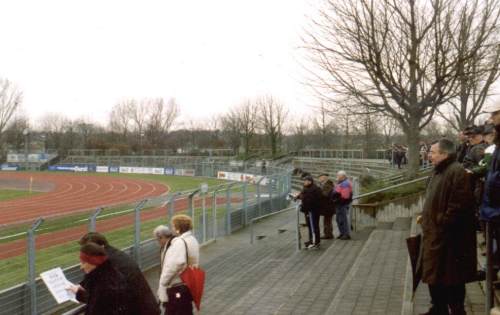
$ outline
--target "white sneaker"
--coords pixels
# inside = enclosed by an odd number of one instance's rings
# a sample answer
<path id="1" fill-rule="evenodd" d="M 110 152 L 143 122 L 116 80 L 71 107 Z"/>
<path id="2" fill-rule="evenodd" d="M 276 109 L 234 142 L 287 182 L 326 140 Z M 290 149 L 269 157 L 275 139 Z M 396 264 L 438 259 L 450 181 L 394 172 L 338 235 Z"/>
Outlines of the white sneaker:
<path id="1" fill-rule="evenodd" d="M 312 244 L 308 246 L 307 249 L 318 249 L 320 248 L 320 244 Z"/>

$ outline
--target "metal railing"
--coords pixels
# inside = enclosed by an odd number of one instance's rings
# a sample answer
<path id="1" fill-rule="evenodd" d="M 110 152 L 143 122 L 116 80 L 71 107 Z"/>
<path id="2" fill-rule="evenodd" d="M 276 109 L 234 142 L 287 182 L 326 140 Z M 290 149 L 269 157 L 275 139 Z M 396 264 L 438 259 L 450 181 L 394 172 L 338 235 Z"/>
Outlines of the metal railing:
<path id="1" fill-rule="evenodd" d="M 89 214 L 47 221 L 37 220 L 25 233 L 18 230 L 0 237 L 0 248 L 8 249 L 0 252 L 0 300 L 0 315 L 25 314 L 38 314 L 51 311 L 56 307 L 56 302 L 37 275 L 43 271 L 57 267 L 62 267 L 69 282 L 78 283 L 83 275 L 78 266 L 78 239 L 87 231 L 96 231 L 105 234 L 111 245 L 123 249 L 135 259 L 143 271 L 159 265 L 159 249 L 156 241 L 151 238 L 152 229 L 160 224 L 168 224 L 174 214 L 186 214 L 192 217 L 194 225 L 193 232 L 200 243 L 206 243 L 214 240 L 221 236 L 230 234 L 252 222 L 253 218 L 284 209 L 288 203 L 286 197 L 291 189 L 291 175 L 289 169 L 269 169 L 267 177 L 259 177 L 253 182 L 230 182 L 208 188 L 208 191 L 200 193 L 199 189 L 181 192 L 171 192 L 167 195 L 149 198 L 136 203 L 118 207 L 103 207 Z"/>

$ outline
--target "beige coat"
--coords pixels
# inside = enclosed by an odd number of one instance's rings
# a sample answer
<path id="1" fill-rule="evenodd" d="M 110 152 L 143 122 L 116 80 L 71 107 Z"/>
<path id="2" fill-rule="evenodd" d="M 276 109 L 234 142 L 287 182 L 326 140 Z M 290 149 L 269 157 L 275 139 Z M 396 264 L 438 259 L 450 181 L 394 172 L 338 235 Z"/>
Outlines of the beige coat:
<path id="1" fill-rule="evenodd" d="M 185 242 L 188 249 L 189 265 L 194 266 L 199 266 L 199 243 L 193 235 L 191 231 L 189 231 L 173 239 L 170 246 L 165 255 L 165 259 L 163 260 L 163 264 L 159 281 L 158 295 L 160 302 L 167 302 L 168 298 L 166 292 L 167 288 L 175 284 L 182 282 L 179 276 L 185 269 L 187 267 L 186 260 L 186 251 Z"/>

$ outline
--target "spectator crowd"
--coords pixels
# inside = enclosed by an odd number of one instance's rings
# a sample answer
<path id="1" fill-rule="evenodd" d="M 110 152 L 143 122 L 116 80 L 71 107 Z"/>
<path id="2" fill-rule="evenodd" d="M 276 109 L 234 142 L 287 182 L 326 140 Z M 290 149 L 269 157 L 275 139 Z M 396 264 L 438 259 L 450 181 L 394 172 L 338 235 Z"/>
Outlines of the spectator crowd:
<path id="1" fill-rule="evenodd" d="M 493 236 L 496 240 L 498 250 L 500 238 L 500 197 L 500 152 L 498 148 L 500 143 L 500 108 L 490 112 L 491 116 L 485 125 L 467 127 L 460 133 L 458 147 L 453 141 L 443 138 L 430 146 L 428 158 L 433 166 L 432 174 L 428 180 L 422 213 L 417 220 L 421 225 L 422 235 L 420 252 L 415 275 L 428 285 L 432 305 L 426 315 L 439 315 L 446 314 L 461 315 L 466 314 L 464 305 L 466 293 L 466 283 L 484 280 L 485 272 L 477 269 L 477 233 L 484 235 L 486 222 L 492 224 Z M 494 256 L 495 274 L 500 268 L 500 251 L 496 250 Z"/>

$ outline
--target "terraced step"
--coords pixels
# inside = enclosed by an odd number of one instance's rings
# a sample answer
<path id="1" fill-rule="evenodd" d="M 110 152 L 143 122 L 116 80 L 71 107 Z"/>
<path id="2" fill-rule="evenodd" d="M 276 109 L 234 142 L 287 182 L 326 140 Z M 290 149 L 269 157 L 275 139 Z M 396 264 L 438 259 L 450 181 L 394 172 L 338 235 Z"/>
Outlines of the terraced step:
<path id="1" fill-rule="evenodd" d="M 402 311 L 407 255 L 405 239 L 409 236 L 409 231 L 374 230 L 342 284 L 325 314 L 346 315 L 356 314 L 387 315 L 400 315 Z"/>

